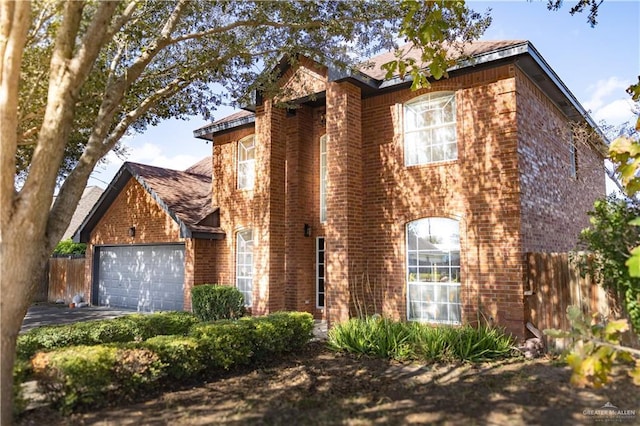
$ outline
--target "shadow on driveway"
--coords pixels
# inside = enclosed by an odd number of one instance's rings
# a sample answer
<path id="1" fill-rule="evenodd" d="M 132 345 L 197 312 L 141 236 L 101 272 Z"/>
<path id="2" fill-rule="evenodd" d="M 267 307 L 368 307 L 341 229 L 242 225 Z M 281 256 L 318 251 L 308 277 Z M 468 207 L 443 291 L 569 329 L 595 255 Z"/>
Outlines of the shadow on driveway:
<path id="1" fill-rule="evenodd" d="M 21 332 L 24 332 L 36 327 L 47 325 L 66 324 L 84 321 L 103 319 L 110 319 L 125 315 L 136 313 L 136 310 L 117 309 L 113 308 L 92 306 L 77 308 L 70 308 L 66 305 L 56 304 L 35 304 L 30 307 L 23 321 Z"/>

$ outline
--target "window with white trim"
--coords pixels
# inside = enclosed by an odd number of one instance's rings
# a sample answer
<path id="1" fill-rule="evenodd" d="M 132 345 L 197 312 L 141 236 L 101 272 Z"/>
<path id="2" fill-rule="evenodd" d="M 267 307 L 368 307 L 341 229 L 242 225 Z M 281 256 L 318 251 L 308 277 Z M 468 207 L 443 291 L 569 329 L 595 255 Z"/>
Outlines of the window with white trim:
<path id="1" fill-rule="evenodd" d="M 404 104 L 404 160 L 406 166 L 426 164 L 457 159 L 456 112 L 455 94 L 451 92 L 428 93 Z"/>
<path id="2" fill-rule="evenodd" d="M 253 189 L 255 178 L 255 136 L 251 135 L 243 139 L 238 142 L 237 174 L 237 188 L 239 189 L 248 190 Z"/>
<path id="3" fill-rule="evenodd" d="M 327 144 L 327 135 L 323 135 L 320 139 L 320 168 L 319 166 L 320 174 L 320 222 L 326 222 L 327 212 Z"/>
<path id="4" fill-rule="evenodd" d="M 459 222 L 452 219 L 438 217 L 421 219 L 408 223 L 406 227 L 407 253 L 406 261 L 407 269 L 406 273 L 407 285 L 407 307 L 409 320 L 448 324 L 461 324 L 460 279 L 460 245 Z"/>
<path id="5" fill-rule="evenodd" d="M 236 232 L 236 286 L 243 295 L 245 306 L 252 307 L 253 278 L 253 249 L 254 245 L 253 238 L 253 230 L 248 229 Z"/>
<path id="6" fill-rule="evenodd" d="M 325 237 L 318 237 L 316 241 L 316 308 L 324 308 L 325 304 Z"/>

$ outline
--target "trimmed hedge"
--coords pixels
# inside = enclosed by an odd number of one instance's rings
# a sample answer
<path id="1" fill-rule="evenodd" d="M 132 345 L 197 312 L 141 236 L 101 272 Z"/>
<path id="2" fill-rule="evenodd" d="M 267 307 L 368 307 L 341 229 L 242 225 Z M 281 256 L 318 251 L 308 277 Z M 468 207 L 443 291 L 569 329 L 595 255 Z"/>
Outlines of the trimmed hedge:
<path id="1" fill-rule="evenodd" d="M 258 318 L 243 318 L 237 321 L 226 320 L 210 323 L 200 323 L 193 325 L 187 336 L 156 336 L 140 342 L 116 343 L 92 346 L 77 346 L 39 353 L 32 359 L 32 367 L 39 387 L 53 406 L 66 413 L 82 407 L 95 407 L 107 402 L 130 399 L 140 392 L 180 380 L 186 380 L 260 360 L 281 353 L 298 349 L 311 339 L 314 323 L 313 317 L 307 313 L 287 313 L 281 312 Z"/>
<path id="2" fill-rule="evenodd" d="M 202 321 L 215 321 L 223 319 L 237 319 L 245 315 L 244 298 L 241 292 L 235 287 L 224 285 L 219 285 L 205 284 L 193 287 L 191 292 L 192 296 L 192 307 L 194 315 Z"/>
<path id="3" fill-rule="evenodd" d="M 194 324 L 198 323 L 197 317 L 188 312 L 163 312 L 151 314 L 133 314 L 113 319 L 82 322 L 66 325 L 55 325 L 35 328 L 19 336 L 17 342 L 17 359 L 28 360 L 39 351 L 81 345 L 91 345 L 120 342 L 142 341 L 157 335 L 186 335 Z"/>
<path id="4" fill-rule="evenodd" d="M 119 347 L 111 345 L 98 345 L 94 346 L 76 346 L 45 353 L 38 353 L 31 362 L 38 382 L 38 387 L 46 396 L 52 406 L 66 413 L 70 412 L 73 407 L 88 406 L 98 406 L 113 398 L 126 399 L 133 396 L 137 390 L 157 381 L 163 373 L 163 366 L 158 356 L 148 349 Z"/>

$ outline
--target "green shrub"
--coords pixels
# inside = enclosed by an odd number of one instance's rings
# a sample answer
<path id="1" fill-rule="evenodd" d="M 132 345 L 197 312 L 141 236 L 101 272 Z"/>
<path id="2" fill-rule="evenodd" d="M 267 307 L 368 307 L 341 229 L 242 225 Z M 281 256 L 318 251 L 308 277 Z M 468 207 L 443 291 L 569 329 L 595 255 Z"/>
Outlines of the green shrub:
<path id="1" fill-rule="evenodd" d="M 52 405 L 66 413 L 80 407 L 98 406 L 107 401 L 120 401 L 128 399 L 147 389 L 178 380 L 192 379 L 204 373 L 249 363 L 279 353 L 293 350 L 302 346 L 310 339 L 314 321 L 309 313 L 286 313 L 282 312 L 259 318 L 245 318 L 235 321 L 225 320 L 209 323 L 198 323 L 192 326 L 188 336 L 176 335 L 160 335 L 141 341 L 120 342 L 101 345 L 60 348 L 50 352 L 38 352 L 31 362 L 35 378 L 39 381 L 39 386 Z M 139 336 L 152 329 L 146 321 L 136 316 L 130 316 L 123 319 L 108 320 L 124 329 L 136 330 Z M 104 323 L 94 333 L 105 338 L 119 338 L 125 335 L 116 333 Z M 180 321 L 170 321 L 170 325 L 180 323 L 184 325 L 192 323 L 187 317 L 179 316 Z M 153 320 L 153 324 L 158 324 L 163 320 Z M 174 331 L 183 329 L 177 326 Z"/>
<path id="2" fill-rule="evenodd" d="M 75 243 L 70 239 L 66 239 L 68 240 L 63 240 L 59 242 L 53 252 L 53 254 L 64 255 L 80 255 L 85 254 L 86 250 L 86 243 Z"/>
<path id="3" fill-rule="evenodd" d="M 251 324 L 254 330 L 255 335 L 253 351 L 255 359 L 264 359 L 275 353 L 294 351 L 299 349 L 309 342 L 312 336 L 314 324 L 314 319 L 310 314 L 298 312 L 276 312 L 265 317 L 249 318 L 244 318 L 240 320 Z"/>
<path id="4" fill-rule="evenodd" d="M 68 413 L 79 407 L 100 406 L 110 399 L 123 400 L 133 396 L 138 389 L 148 386 L 160 378 L 162 371 L 162 365 L 157 355 L 147 349 L 118 347 L 114 345 L 98 345 L 94 346 L 76 346 L 45 353 L 40 351 L 32 361 L 33 370 L 38 381 L 38 387 L 45 395 L 51 405 L 64 413 Z"/>
<path id="5" fill-rule="evenodd" d="M 145 389 L 155 384 L 165 373 L 164 366 L 160 357 L 157 353 L 146 348 L 137 348 L 120 348 L 116 353 L 116 360 L 113 371 L 114 377 L 114 383 L 121 393 L 117 399 L 122 399 L 133 397 L 139 389 Z"/>
<path id="6" fill-rule="evenodd" d="M 164 335 L 150 338 L 140 345 L 156 353 L 164 366 L 164 373 L 168 378 L 180 380 L 195 377 L 203 371 L 206 367 L 204 360 L 207 357 L 199 340 L 192 337 L 180 337 Z"/>
<path id="7" fill-rule="evenodd" d="M 115 366 L 117 348 L 102 346 L 76 346 L 46 353 L 38 353 L 32 362 L 34 372 L 37 379 L 39 388 L 54 407 L 66 413 L 79 406 L 88 405 L 99 405 L 104 399 L 105 392 L 112 384 L 114 380 L 112 372 Z"/>
<path id="8" fill-rule="evenodd" d="M 151 314 L 133 314 L 118 318 L 115 320 L 132 321 L 139 330 L 141 339 L 147 339 L 154 336 L 165 335 L 187 335 L 191 327 L 200 321 L 192 313 L 183 311 L 170 311 L 168 312 L 162 312 Z"/>
<path id="9" fill-rule="evenodd" d="M 580 239 L 594 255 L 583 262 L 584 270 L 592 275 L 606 289 L 613 290 L 623 304 L 629 316 L 633 330 L 636 334 L 640 335 L 640 278 L 631 276 L 626 263 L 631 255 L 630 250 L 635 247 L 640 239 L 640 227 L 632 225 L 631 221 L 640 215 L 640 206 L 612 195 L 594 203 L 593 211 L 589 211 L 590 221 L 590 227 L 581 232 Z"/>
<path id="10" fill-rule="evenodd" d="M 196 286 L 192 288 L 192 308 L 195 316 L 202 321 L 214 321 L 222 319 L 237 319 L 241 317 L 245 314 L 244 299 L 242 293 L 235 287 L 223 285 L 214 285 L 206 284 Z"/>
<path id="11" fill-rule="evenodd" d="M 368 317 L 363 319 L 355 318 L 337 325 L 329 331 L 328 340 L 329 347 L 334 350 L 398 360 L 417 359 L 428 361 L 450 361 L 454 360 L 476 362 L 511 356 L 514 340 L 500 329 L 487 327 L 476 328 L 469 326 L 454 327 L 448 326 L 432 326 L 425 324 L 393 321 L 389 319 L 377 317 Z"/>
<path id="12" fill-rule="evenodd" d="M 108 343 L 141 341 L 157 335 L 173 334 L 178 335 L 186 335 L 191 327 L 199 321 L 189 312 L 163 312 L 150 314 L 133 314 L 113 319 L 82 322 L 72 324 L 48 326 L 35 328 L 19 336 L 17 344 L 17 354 L 19 359 L 28 360 L 38 351 L 42 350 L 46 351 L 59 348 L 82 345 L 92 345 Z"/>
<path id="13" fill-rule="evenodd" d="M 204 360 L 207 365 L 228 369 L 234 365 L 239 365 L 248 364 L 253 354 L 253 346 L 254 336 L 252 324 L 245 322 L 232 322 L 229 320 L 222 320 L 217 322 L 197 325 L 192 328 L 191 336 L 197 339 L 202 348 L 204 355 Z"/>

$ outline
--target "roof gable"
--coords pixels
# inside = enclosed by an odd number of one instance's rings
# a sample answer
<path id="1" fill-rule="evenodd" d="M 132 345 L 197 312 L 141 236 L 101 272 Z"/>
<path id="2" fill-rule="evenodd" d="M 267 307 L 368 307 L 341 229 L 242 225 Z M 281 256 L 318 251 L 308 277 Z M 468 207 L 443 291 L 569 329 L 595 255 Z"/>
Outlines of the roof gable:
<path id="1" fill-rule="evenodd" d="M 219 221 L 214 219 L 218 209 L 211 206 L 211 175 L 207 176 L 190 172 L 167 169 L 135 163 L 125 162 L 90 213 L 85 219 L 74 235 L 74 241 L 85 242 L 89 241 L 91 232 L 130 179 L 135 179 L 151 196 L 158 205 L 179 225 L 181 238 L 222 239 L 225 233 L 219 228 Z"/>
<path id="2" fill-rule="evenodd" d="M 292 100 L 314 95 L 325 91 L 328 79 L 327 67 L 309 59 L 302 57 L 295 65 L 288 67 L 284 73 L 280 78 L 280 86 L 283 91 L 282 95 L 279 95 L 277 100 L 281 102 L 286 102 Z"/>

